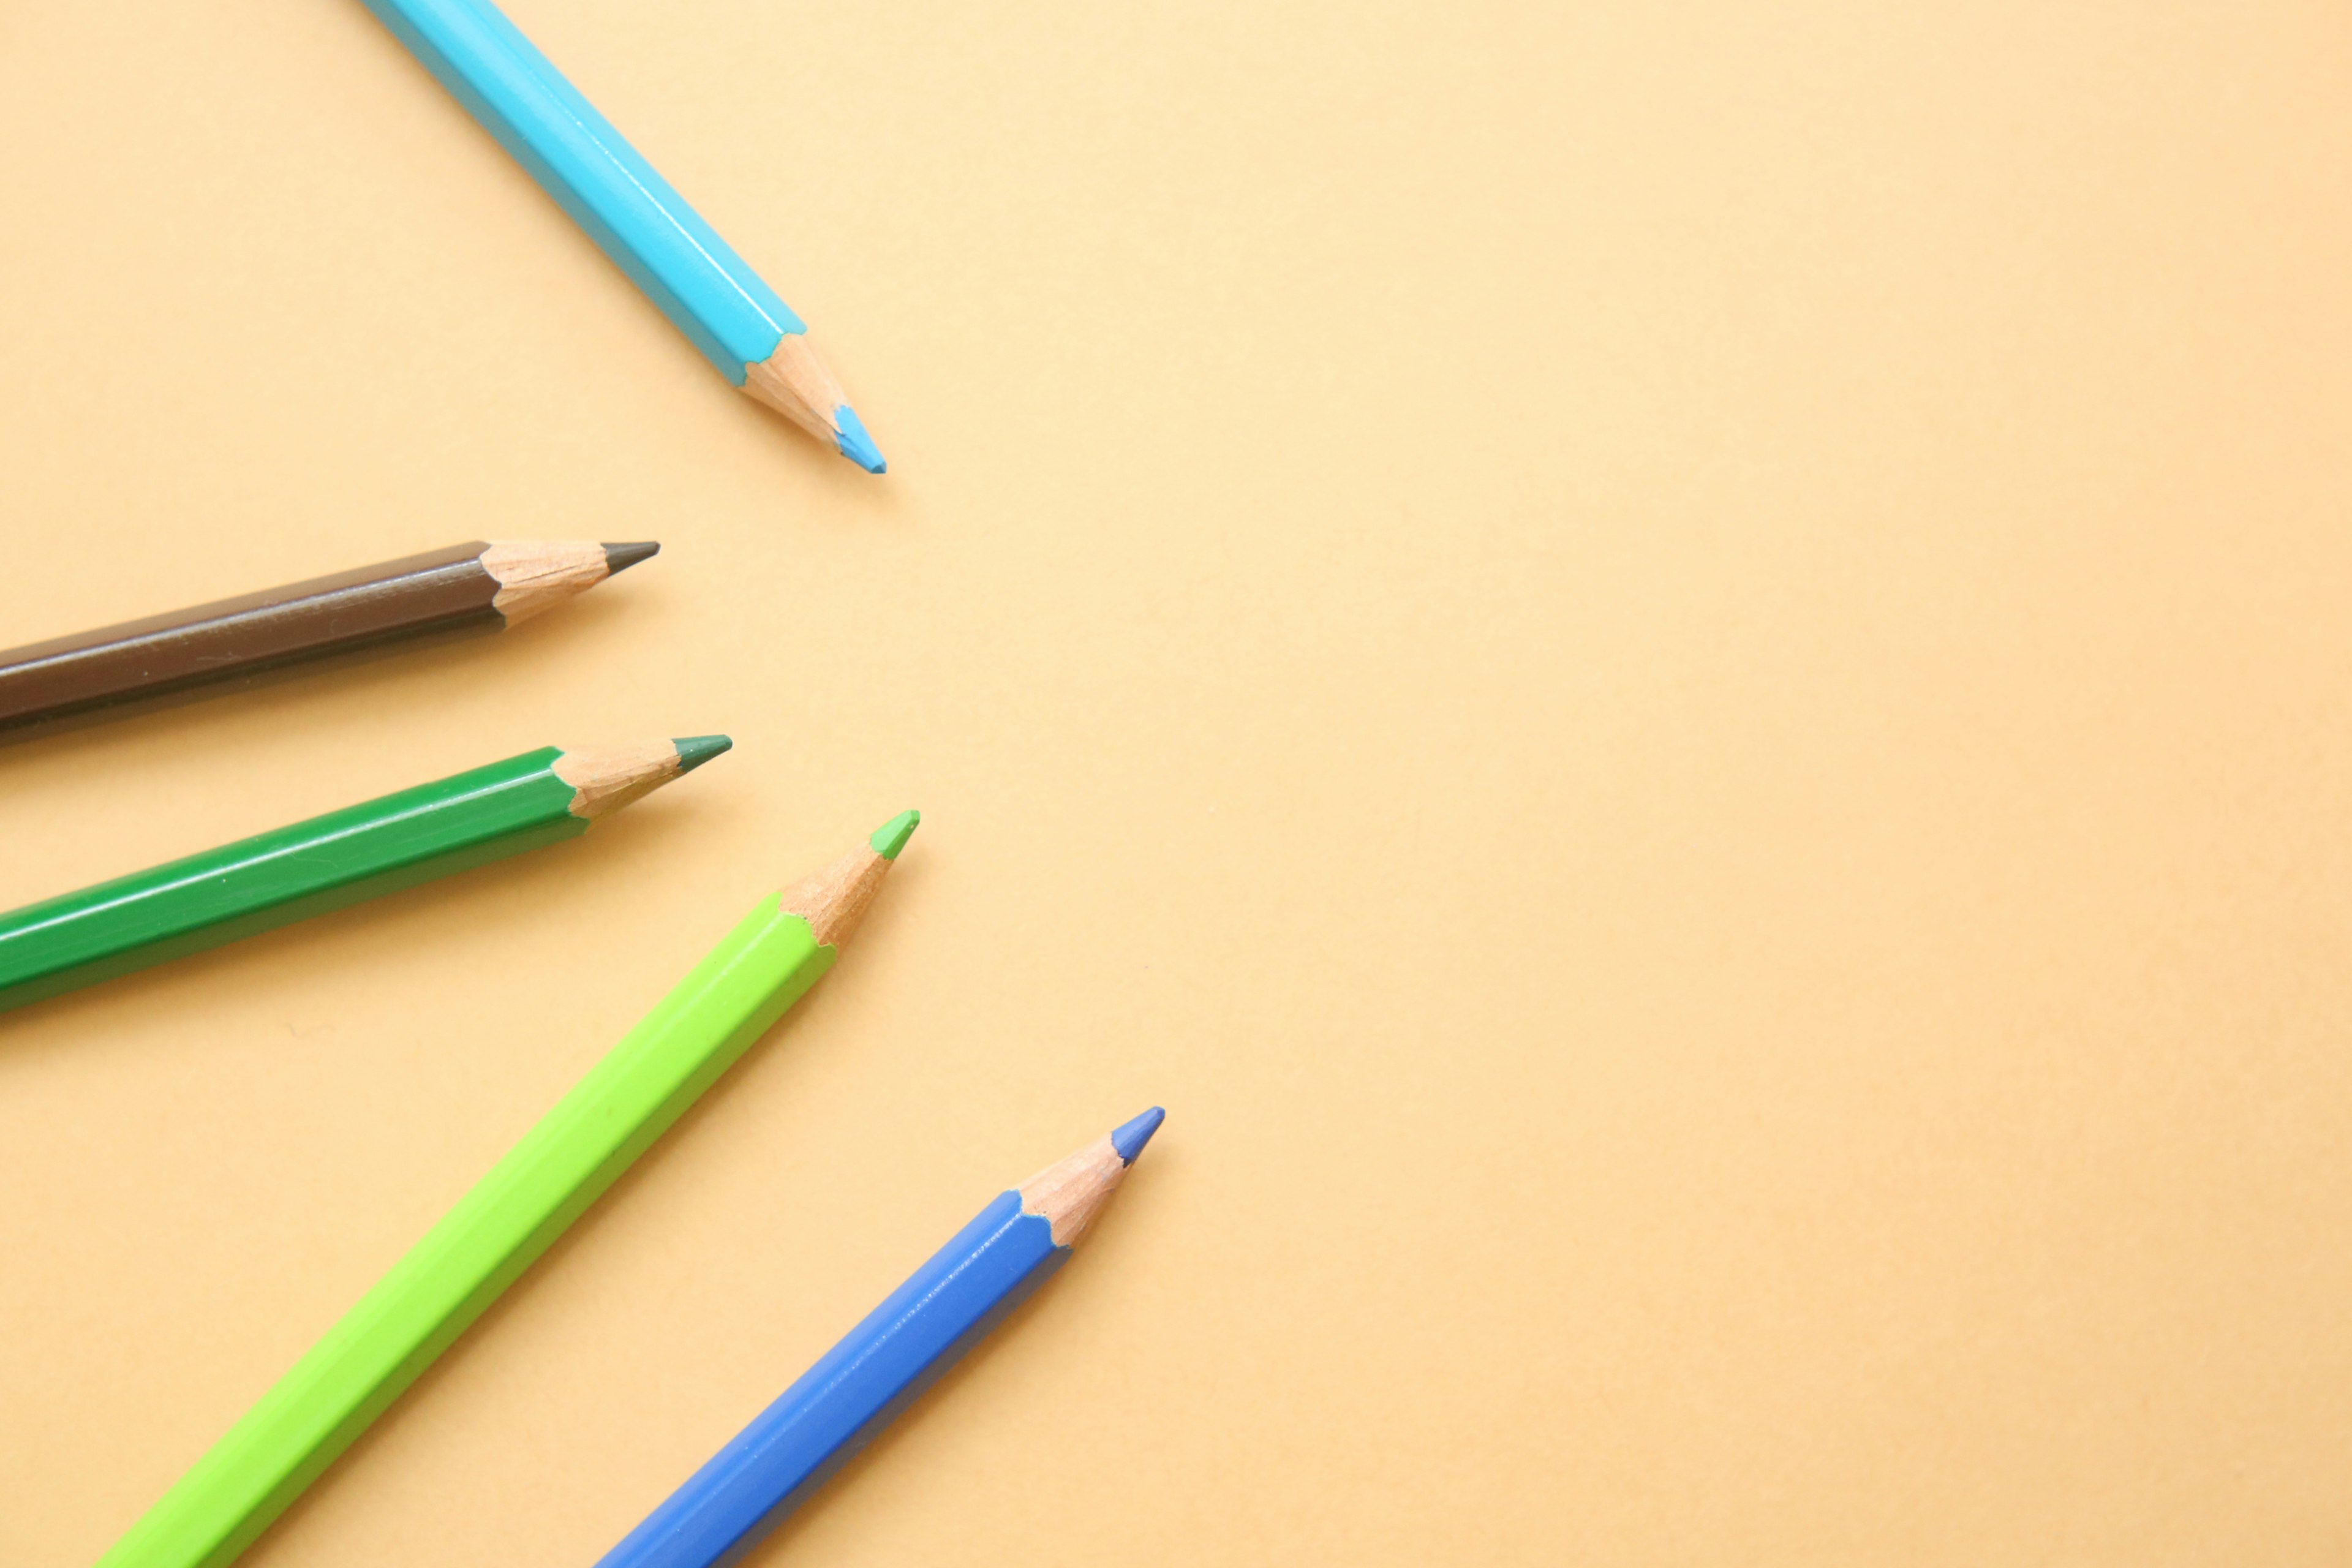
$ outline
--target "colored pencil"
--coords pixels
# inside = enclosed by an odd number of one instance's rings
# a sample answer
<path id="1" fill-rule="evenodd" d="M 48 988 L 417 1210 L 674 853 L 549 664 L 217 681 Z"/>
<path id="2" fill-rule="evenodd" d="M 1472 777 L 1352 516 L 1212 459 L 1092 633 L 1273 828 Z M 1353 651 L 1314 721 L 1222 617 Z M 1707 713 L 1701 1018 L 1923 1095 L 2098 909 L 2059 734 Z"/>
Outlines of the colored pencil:
<path id="1" fill-rule="evenodd" d="M 1066 1261 L 1164 1117 L 1156 1107 L 996 1199 L 598 1563 L 597 1568 L 710 1568 L 735 1563 Z"/>
<path id="2" fill-rule="evenodd" d="M 908 811 L 831 866 L 758 904 L 215 1444 L 102 1558 L 99 1568 L 220 1568 L 233 1560 L 831 965 L 857 927 L 919 817 Z"/>
<path id="3" fill-rule="evenodd" d="M 499 632 L 567 601 L 658 551 L 656 542 L 471 542 L 433 552 L 0 652 L 0 742 L 24 740 L 53 730 L 255 683 L 260 677 L 299 665 L 472 634 Z"/>
<path id="4" fill-rule="evenodd" d="M 0 915 L 0 1010 L 15 1007 L 578 835 L 593 823 L 730 749 L 726 736 L 709 736 L 588 750 L 543 748 Z"/>
<path id="5" fill-rule="evenodd" d="M 881 474 L 886 464 L 832 373 L 808 343 L 805 324 L 586 99 L 489 0 L 365 0 L 366 5 L 732 384 L 788 417 L 869 472 Z"/>

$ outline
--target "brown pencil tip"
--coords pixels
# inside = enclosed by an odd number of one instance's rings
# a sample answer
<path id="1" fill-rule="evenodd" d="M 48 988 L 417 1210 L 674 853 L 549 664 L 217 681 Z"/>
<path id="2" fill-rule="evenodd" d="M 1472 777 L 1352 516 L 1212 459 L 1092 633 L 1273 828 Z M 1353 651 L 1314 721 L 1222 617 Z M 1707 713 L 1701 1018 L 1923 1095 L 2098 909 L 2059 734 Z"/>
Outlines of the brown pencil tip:
<path id="1" fill-rule="evenodd" d="M 606 542 L 601 545 L 604 552 L 607 576 L 616 574 L 639 563 L 658 553 L 661 547 L 658 542 Z"/>
<path id="2" fill-rule="evenodd" d="M 784 890 L 780 900 L 783 910 L 804 918 L 819 943 L 838 949 L 845 945 L 865 917 L 913 826 L 909 821 L 885 855 L 870 837 L 824 868 L 806 877 Z"/>

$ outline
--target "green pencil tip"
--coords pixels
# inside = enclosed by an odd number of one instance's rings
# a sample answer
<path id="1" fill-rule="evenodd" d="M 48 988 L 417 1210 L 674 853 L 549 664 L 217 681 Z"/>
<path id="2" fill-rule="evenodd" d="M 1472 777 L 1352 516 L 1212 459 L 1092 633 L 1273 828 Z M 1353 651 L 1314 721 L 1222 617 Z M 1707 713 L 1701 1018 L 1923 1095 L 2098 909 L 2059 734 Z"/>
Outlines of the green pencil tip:
<path id="1" fill-rule="evenodd" d="M 874 832 L 869 838 L 869 846 L 877 854 L 888 860 L 895 860 L 920 822 L 920 811 L 908 810 L 895 816 Z"/>
<path id="2" fill-rule="evenodd" d="M 732 740 L 723 734 L 674 739 L 672 743 L 679 757 L 679 774 L 684 774 L 731 749 Z"/>

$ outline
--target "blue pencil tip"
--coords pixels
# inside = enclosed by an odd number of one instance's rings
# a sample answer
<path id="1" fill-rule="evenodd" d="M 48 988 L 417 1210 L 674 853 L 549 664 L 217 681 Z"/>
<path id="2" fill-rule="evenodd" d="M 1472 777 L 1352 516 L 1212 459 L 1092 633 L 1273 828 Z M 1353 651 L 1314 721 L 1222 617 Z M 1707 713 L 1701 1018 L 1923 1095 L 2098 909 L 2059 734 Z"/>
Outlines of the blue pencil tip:
<path id="1" fill-rule="evenodd" d="M 1114 1149 L 1125 1164 L 1131 1164 L 1164 1121 L 1165 1111 L 1162 1108 L 1154 1107 L 1114 1131 L 1111 1135 Z"/>
<path id="2" fill-rule="evenodd" d="M 853 408 L 844 403 L 834 409 L 837 447 L 841 454 L 870 473 L 878 475 L 887 471 L 887 463 Z"/>

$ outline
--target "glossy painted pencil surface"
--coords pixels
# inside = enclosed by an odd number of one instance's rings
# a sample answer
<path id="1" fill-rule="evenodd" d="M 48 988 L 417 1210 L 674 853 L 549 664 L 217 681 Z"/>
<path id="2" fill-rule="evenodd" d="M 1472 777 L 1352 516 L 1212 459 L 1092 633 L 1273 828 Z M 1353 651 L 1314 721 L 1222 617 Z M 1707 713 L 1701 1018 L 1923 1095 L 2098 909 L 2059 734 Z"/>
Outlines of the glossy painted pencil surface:
<path id="1" fill-rule="evenodd" d="M 1156 1107 L 996 1199 L 599 1562 L 597 1568 L 715 1568 L 737 1562 L 1066 1260 L 1163 1118 Z"/>
<path id="2" fill-rule="evenodd" d="M 831 372 L 808 345 L 804 323 L 490 0 L 363 0 L 382 20 L 732 384 L 783 414 L 869 472 L 881 473 L 886 465 Z"/>
<path id="3" fill-rule="evenodd" d="M 729 749 L 725 736 L 568 752 L 550 747 L 379 798 L 0 915 L 0 1009 L 12 1008 L 578 835 L 590 824 Z"/>
<path id="4" fill-rule="evenodd" d="M 656 543 L 472 541 L 436 551 L 0 652 L 0 742 L 24 740 L 58 728 L 234 688 L 296 665 L 506 628 L 557 605 L 659 551 Z"/>
<path id="5" fill-rule="evenodd" d="M 887 824 L 855 851 L 781 894 L 767 895 L 335 1325 L 107 1552 L 99 1568 L 220 1568 L 233 1560 L 835 961 L 919 820 L 910 811 Z"/>

